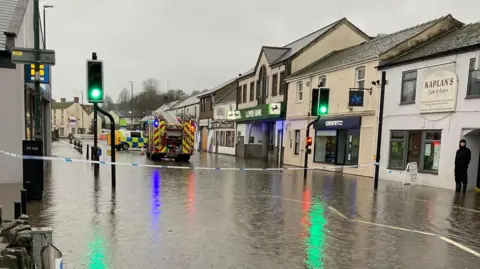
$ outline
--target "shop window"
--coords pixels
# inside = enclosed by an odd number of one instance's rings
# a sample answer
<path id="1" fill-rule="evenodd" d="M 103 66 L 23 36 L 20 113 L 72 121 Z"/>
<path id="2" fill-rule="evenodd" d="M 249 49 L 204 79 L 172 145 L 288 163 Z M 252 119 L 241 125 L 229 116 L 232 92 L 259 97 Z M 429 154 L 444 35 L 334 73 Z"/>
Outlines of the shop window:
<path id="1" fill-rule="evenodd" d="M 480 95 L 480 70 L 476 70 L 475 67 L 476 63 L 476 59 L 472 58 L 471 60 L 470 58 L 469 74 L 468 85 L 467 96 L 474 96 L 479 97 Z"/>
<path id="2" fill-rule="evenodd" d="M 245 103 L 247 102 L 247 84 L 244 84 L 243 87 L 243 99 L 242 97 L 243 103 Z"/>
<path id="3" fill-rule="evenodd" d="M 417 80 L 417 72 L 418 71 L 414 70 L 413 71 L 409 71 L 403 72 L 402 76 L 401 97 L 401 104 L 410 104 L 415 103 L 416 88 Z"/>
<path id="4" fill-rule="evenodd" d="M 301 81 L 297 83 L 297 101 L 302 101 L 303 99 L 303 82 Z"/>
<path id="5" fill-rule="evenodd" d="M 272 96 L 276 96 L 277 95 L 278 85 L 278 74 L 274 74 L 272 77 Z"/>
<path id="6" fill-rule="evenodd" d="M 405 169 L 406 165 L 411 162 L 416 162 L 420 171 L 429 172 L 438 172 L 439 167 L 439 163 L 441 143 L 441 131 L 424 131 L 413 130 L 409 131 L 392 131 L 390 135 L 390 149 L 389 168 L 396 169 Z"/>
<path id="7" fill-rule="evenodd" d="M 285 73 L 283 70 L 281 73 L 280 71 L 280 84 L 279 93 L 280 95 L 285 93 L 286 88 Z"/>
<path id="8" fill-rule="evenodd" d="M 355 71 L 356 84 L 356 88 L 364 88 L 365 86 L 365 67 L 357 67 Z"/>
<path id="9" fill-rule="evenodd" d="M 255 83 L 253 82 L 250 83 L 250 88 L 249 99 L 250 101 L 254 101 L 255 94 L 254 90 L 255 92 Z"/>
<path id="10" fill-rule="evenodd" d="M 337 143 L 337 134 L 336 130 L 317 130 L 315 136 L 315 145 L 314 158 L 314 162 L 323 163 L 335 163 L 336 159 Z"/>
<path id="11" fill-rule="evenodd" d="M 299 155 L 300 147 L 300 130 L 295 130 L 295 144 L 294 153 L 295 155 Z"/>

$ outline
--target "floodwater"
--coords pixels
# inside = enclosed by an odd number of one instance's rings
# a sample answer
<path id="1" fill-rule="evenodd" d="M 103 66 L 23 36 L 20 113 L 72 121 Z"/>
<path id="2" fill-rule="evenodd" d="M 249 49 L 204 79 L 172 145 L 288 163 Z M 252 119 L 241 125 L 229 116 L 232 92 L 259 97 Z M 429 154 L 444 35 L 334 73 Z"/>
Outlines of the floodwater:
<path id="1" fill-rule="evenodd" d="M 303 181 L 303 171 L 232 171 L 165 169 L 142 167 L 117 166 L 117 191 L 112 191 L 110 181 L 110 166 L 101 165 L 99 176 L 95 179 L 91 163 L 67 163 L 59 161 L 53 162 L 46 183 L 45 200 L 29 203 L 29 214 L 35 226 L 51 226 L 54 230 L 54 244 L 63 252 L 66 268 L 259 268 L 406 268 L 477 268 L 480 263 L 480 195 L 468 192 L 466 196 L 456 195 L 451 191 L 415 186 L 402 187 L 399 183 L 381 182 L 378 192 L 373 192 L 371 179 L 337 174 L 321 171 L 309 172 L 307 180 Z M 264 162 L 239 159 L 231 156 L 195 153 L 189 165 L 213 167 L 266 167 Z M 135 151 L 117 153 L 118 162 L 152 163 Z M 70 147 L 62 143 L 56 143 L 53 152 L 59 156 L 85 159 Z M 178 165 L 164 161 L 157 164 Z"/>

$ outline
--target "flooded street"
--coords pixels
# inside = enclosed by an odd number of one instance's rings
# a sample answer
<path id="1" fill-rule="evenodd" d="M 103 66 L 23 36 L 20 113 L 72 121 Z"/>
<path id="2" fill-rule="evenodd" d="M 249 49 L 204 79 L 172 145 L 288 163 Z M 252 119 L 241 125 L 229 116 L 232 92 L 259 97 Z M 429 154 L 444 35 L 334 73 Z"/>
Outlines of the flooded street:
<path id="1" fill-rule="evenodd" d="M 112 192 L 110 184 L 110 166 L 101 165 L 99 177 L 94 179 L 92 165 L 87 163 L 52 162 L 51 173 L 46 180 L 45 199 L 41 202 L 29 203 L 28 210 L 33 226 L 51 226 L 54 230 L 54 243 L 63 253 L 67 268 L 339 268 L 478 268 L 480 247 L 480 196 L 468 192 L 466 197 L 456 195 L 451 191 L 415 186 L 402 187 L 398 183 L 382 182 L 377 193 L 373 192 L 371 179 L 335 174 L 321 171 L 309 172 L 308 180 L 304 183 L 302 171 L 234 171 L 159 169 L 147 167 L 117 166 L 117 192 Z M 262 162 L 196 152 L 189 165 L 207 167 L 266 167 Z M 120 162 L 150 163 L 139 151 L 119 152 L 116 159 Z M 85 159 L 65 143 L 55 143 L 53 152 L 57 156 Z M 156 164 L 180 165 L 164 161 Z M 108 160 L 105 149 L 101 160 Z"/>

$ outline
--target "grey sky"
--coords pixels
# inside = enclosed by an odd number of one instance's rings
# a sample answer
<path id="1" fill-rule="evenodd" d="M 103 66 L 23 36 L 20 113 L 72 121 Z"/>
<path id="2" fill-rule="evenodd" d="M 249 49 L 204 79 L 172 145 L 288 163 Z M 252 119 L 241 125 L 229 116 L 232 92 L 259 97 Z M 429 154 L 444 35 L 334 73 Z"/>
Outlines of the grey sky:
<path id="1" fill-rule="evenodd" d="M 195 89 L 211 88 L 254 66 L 261 45 L 282 46 L 343 17 L 347 17 L 354 24 L 368 34 L 388 33 L 448 14 L 465 23 L 478 22 L 478 0 L 334 0 L 329 1 L 309 0 L 290 1 L 282 0 L 245 0 L 239 1 L 217 0 L 76 0 L 47 0 L 43 2 L 56 6 L 47 11 L 47 48 L 56 50 L 57 63 L 53 70 L 53 92 L 54 98 L 79 96 L 85 85 L 85 62 L 94 50 L 104 62 L 105 90 L 116 101 L 120 90 L 125 87 L 129 88 L 129 80 L 134 81 L 136 91 L 141 91 L 141 82 L 149 77 L 159 79 L 163 91 L 167 80 L 171 88 L 179 88 L 189 92 Z"/>

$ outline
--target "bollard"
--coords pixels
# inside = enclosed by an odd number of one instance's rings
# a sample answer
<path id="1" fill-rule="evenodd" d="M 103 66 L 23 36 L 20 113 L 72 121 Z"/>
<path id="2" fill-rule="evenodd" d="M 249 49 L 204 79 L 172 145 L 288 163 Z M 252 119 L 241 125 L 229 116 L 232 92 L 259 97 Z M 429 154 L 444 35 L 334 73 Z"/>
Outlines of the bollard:
<path id="1" fill-rule="evenodd" d="M 14 219 L 16 219 L 20 218 L 21 214 L 21 202 L 17 201 L 15 202 L 14 203 Z"/>
<path id="2" fill-rule="evenodd" d="M 52 228 L 48 227 L 38 228 L 31 227 L 32 237 L 32 249 L 34 261 L 37 266 L 37 269 L 43 269 L 42 264 L 41 253 L 42 249 L 48 245 L 48 244 L 52 244 L 52 236 L 53 232 Z"/>
<path id="3" fill-rule="evenodd" d="M 90 147 L 88 143 L 86 147 L 86 159 L 89 160 L 89 151 Z"/>
<path id="4" fill-rule="evenodd" d="M 27 215 L 27 190 L 23 189 L 21 191 L 21 214 L 23 214 Z"/>

